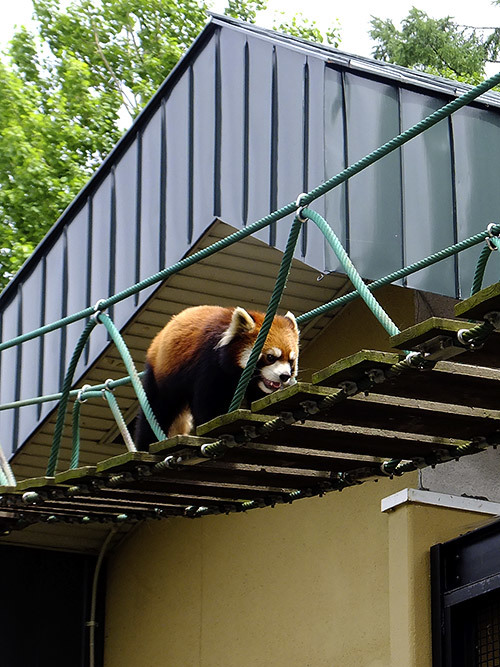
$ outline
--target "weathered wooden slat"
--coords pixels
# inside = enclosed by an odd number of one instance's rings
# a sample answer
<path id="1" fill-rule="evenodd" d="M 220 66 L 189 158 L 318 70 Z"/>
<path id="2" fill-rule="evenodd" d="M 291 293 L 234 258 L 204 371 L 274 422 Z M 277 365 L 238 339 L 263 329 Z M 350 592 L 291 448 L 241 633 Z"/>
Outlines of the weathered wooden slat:
<path id="1" fill-rule="evenodd" d="M 124 471 L 133 470 L 137 467 L 137 464 L 153 464 L 158 462 L 162 459 L 145 452 L 127 452 L 103 461 L 99 462 L 96 467 L 96 473 L 103 473 L 103 472 L 116 474 Z"/>
<path id="2" fill-rule="evenodd" d="M 274 431 L 264 438 L 259 438 L 258 442 L 264 442 L 281 446 L 302 448 L 305 442 L 311 451 L 317 450 L 335 452 L 340 455 L 349 454 L 355 454 L 386 458 L 399 458 L 408 459 L 427 456 L 437 449 L 452 449 L 460 445 L 465 444 L 465 440 L 444 438 L 420 434 L 403 433 L 389 430 L 329 423 L 307 421 L 303 424 L 295 424 L 286 429 Z"/>
<path id="3" fill-rule="evenodd" d="M 224 455 L 224 461 L 231 463 L 249 463 L 255 465 L 302 469 L 312 469 L 320 471 L 336 471 L 340 472 L 352 470 L 361 467 L 372 467 L 377 470 L 384 459 L 375 456 L 351 454 L 311 449 L 300 447 L 291 447 L 258 443 L 250 442 L 241 447 L 230 448 Z"/>
<path id="4" fill-rule="evenodd" d="M 105 488 L 95 492 L 92 497 L 109 499 L 118 502 L 122 500 L 126 502 L 130 501 L 143 502 L 153 505 L 158 505 L 164 502 L 170 505 L 184 506 L 198 503 L 205 506 L 208 503 L 227 502 L 227 498 L 219 494 L 213 494 L 203 493 L 200 486 L 196 493 L 175 493 L 171 488 L 175 485 L 170 485 L 170 490 L 165 489 L 161 492 L 147 489 L 148 483 L 144 483 L 139 488 L 129 489 L 121 489 Z M 77 496 L 74 499 L 85 498 L 86 496 Z"/>
<path id="5" fill-rule="evenodd" d="M 306 401 L 312 401 L 321 402 L 324 398 L 337 395 L 340 390 L 299 382 L 291 386 L 268 395 L 252 403 L 252 412 L 257 413 L 264 413 L 267 415 L 278 415 L 282 412 L 292 412 L 302 409 L 302 404 Z"/>
<path id="6" fill-rule="evenodd" d="M 408 349 L 417 350 L 423 345 L 437 337 L 452 337 L 455 341 L 457 332 L 461 329 L 469 329 L 474 327 L 476 323 L 471 323 L 447 318 L 435 317 L 431 317 L 426 320 L 408 328 L 391 337 L 391 344 L 398 349 Z"/>
<path id="7" fill-rule="evenodd" d="M 148 492 L 167 493 L 174 492 L 185 495 L 216 495 L 223 498 L 249 500 L 261 497 L 265 495 L 274 496 L 280 496 L 290 491 L 289 487 L 268 483 L 242 482 L 230 476 L 222 481 L 218 480 L 214 482 L 210 480 L 191 479 L 188 475 L 183 475 L 182 478 L 159 476 L 152 478 L 147 478 L 147 482 L 132 482 L 126 486 L 131 490 L 147 488 Z M 190 467 L 187 471 L 194 470 Z"/>
<path id="8" fill-rule="evenodd" d="M 400 355 L 385 352 L 369 350 L 361 350 L 361 351 L 342 359 L 319 371 L 313 374 L 312 380 L 314 385 L 318 385 L 330 387 L 338 387 L 341 382 L 350 381 L 358 382 L 361 379 L 365 379 L 370 372 L 374 370 L 384 370 L 397 363 L 401 359 Z"/>
<path id="9" fill-rule="evenodd" d="M 496 368 L 500 367 L 500 332 L 493 332 L 487 339 L 481 347 L 472 351 L 464 347 L 457 342 L 457 332 L 461 329 L 472 329 L 478 323 L 434 317 L 407 329 L 391 338 L 391 342 L 394 347 L 400 349 L 407 349 L 432 353 L 436 348 L 438 352 L 434 358 L 443 359 L 454 357 L 454 362 Z"/>
<path id="10" fill-rule="evenodd" d="M 241 432 L 243 428 L 250 427 L 248 428 L 256 427 L 270 421 L 271 417 L 264 415 L 254 414 L 248 410 L 237 410 L 230 413 L 223 415 L 197 427 L 196 434 L 205 437 L 216 438 L 221 435 L 237 433 Z"/>
<path id="11" fill-rule="evenodd" d="M 323 421 L 394 430 L 402 432 L 416 433 L 464 439 L 485 436 L 500 429 L 500 412 L 478 408 L 381 395 L 370 394 L 369 396 L 356 395 L 331 408 L 327 413 L 320 413 Z"/>
<path id="12" fill-rule="evenodd" d="M 321 481 L 329 480 L 329 474 L 321 471 L 272 467 L 253 466 L 248 464 L 235 464 L 218 461 L 195 466 L 186 466 L 182 471 L 182 475 L 177 471 L 164 471 L 161 476 L 165 481 L 174 478 L 186 482 L 198 481 L 216 484 L 227 482 L 250 486 L 254 485 L 284 488 L 288 490 L 302 488 Z M 155 481 L 159 478 L 155 476 Z"/>
<path id="13" fill-rule="evenodd" d="M 370 393 L 384 394 L 446 403 L 495 409 L 500 408 L 499 392 L 500 388 L 500 370 L 449 362 L 438 362 L 432 370 L 420 371 L 411 369 L 397 378 L 388 380 L 371 388 Z"/>
<path id="14" fill-rule="evenodd" d="M 456 317 L 479 320 L 483 320 L 485 315 L 490 312 L 500 310 L 500 281 L 481 290 L 474 295 L 456 304 L 454 309 Z"/>

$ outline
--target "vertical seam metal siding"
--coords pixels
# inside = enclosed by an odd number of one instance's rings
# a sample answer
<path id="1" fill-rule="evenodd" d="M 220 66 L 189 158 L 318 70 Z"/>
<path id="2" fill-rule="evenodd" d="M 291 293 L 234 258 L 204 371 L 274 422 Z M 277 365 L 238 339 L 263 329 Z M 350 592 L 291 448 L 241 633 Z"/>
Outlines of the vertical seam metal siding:
<path id="1" fill-rule="evenodd" d="M 216 31 L 215 52 L 215 74 L 214 78 L 215 126 L 214 162 L 213 169 L 213 213 L 214 217 L 221 217 L 221 162 L 222 140 L 221 76 L 221 55 L 220 30 Z"/>
<path id="2" fill-rule="evenodd" d="M 457 198 L 456 183 L 455 156 L 455 144 L 453 122 L 453 118 L 450 116 L 447 120 L 449 131 L 450 155 L 451 182 L 452 186 L 452 213 L 453 235 L 453 243 L 458 243 L 458 221 Z M 459 264 L 459 260 L 458 255 L 454 254 L 453 258 L 455 285 L 455 294 L 456 298 L 460 298 L 460 287 Z"/>
<path id="3" fill-rule="evenodd" d="M 244 97 L 243 106 L 243 111 L 244 115 L 243 120 L 244 129 L 243 142 L 243 170 L 242 211 L 242 218 L 244 227 L 248 224 L 248 219 L 249 183 L 249 136 L 250 92 L 250 64 L 249 43 L 246 39 L 244 49 L 244 88 L 243 93 Z"/>
<path id="4" fill-rule="evenodd" d="M 303 144 L 302 157 L 303 161 L 302 170 L 302 188 L 303 192 L 307 192 L 309 188 L 309 131 L 310 111 L 309 107 L 310 103 L 310 90 L 309 67 L 308 60 L 306 56 L 303 68 L 303 125 L 302 129 L 303 135 Z M 301 236 L 301 253 L 302 259 L 307 255 L 307 239 L 308 221 L 302 225 Z"/>

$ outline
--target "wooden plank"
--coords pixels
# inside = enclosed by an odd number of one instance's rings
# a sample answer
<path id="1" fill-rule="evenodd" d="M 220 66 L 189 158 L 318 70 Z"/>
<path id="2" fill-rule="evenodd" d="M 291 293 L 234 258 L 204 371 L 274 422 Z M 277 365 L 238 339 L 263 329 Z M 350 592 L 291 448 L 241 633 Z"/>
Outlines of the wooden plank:
<path id="1" fill-rule="evenodd" d="M 116 473 L 135 469 L 138 464 L 153 464 L 159 462 L 161 459 L 146 452 L 138 451 L 128 452 L 99 462 L 96 467 L 96 472 L 99 473 L 105 472 L 110 473 Z"/>
<path id="2" fill-rule="evenodd" d="M 278 415 L 282 412 L 293 412 L 302 409 L 301 403 L 308 401 L 320 401 L 327 397 L 337 395 L 339 390 L 301 382 L 298 382 L 291 386 L 272 393 L 252 403 L 252 412 L 256 413 L 260 412 L 264 412 L 269 415 Z"/>
<path id="3" fill-rule="evenodd" d="M 356 469 L 362 467 L 370 467 L 377 471 L 384 459 L 375 456 L 350 454 L 299 447 L 282 446 L 250 442 L 242 446 L 228 449 L 224 455 L 223 461 L 229 463 L 246 463 L 265 467 L 269 466 L 282 468 L 313 469 L 319 471 L 342 472 Z"/>
<path id="4" fill-rule="evenodd" d="M 321 413 L 317 416 L 323 421 L 394 430 L 402 432 L 420 433 L 445 437 L 468 439 L 487 435 L 494 432 L 500 428 L 500 412 L 492 410 L 395 397 L 371 394 L 368 396 L 356 395 L 339 404 L 335 405 L 326 413 Z"/>
<path id="5" fill-rule="evenodd" d="M 156 476 L 147 478 L 140 483 L 136 482 L 131 482 L 126 489 L 119 489 L 116 493 L 138 493 L 146 495 L 158 495 L 162 497 L 184 497 L 197 499 L 214 498 L 224 501 L 231 500 L 250 500 L 262 497 L 264 495 L 279 497 L 290 490 L 285 488 L 254 484 L 249 485 L 226 481 L 215 484 L 204 481 L 175 478 L 167 480 Z M 111 493 L 111 489 L 107 489 L 101 493 Z"/>
<path id="6" fill-rule="evenodd" d="M 37 477 L 35 478 L 30 478 L 19 482 L 16 488 L 17 492 L 23 492 L 34 489 L 51 488 L 55 487 L 55 477 Z"/>
<path id="7" fill-rule="evenodd" d="M 55 479 L 56 484 L 66 483 L 67 484 L 73 483 L 75 485 L 83 483 L 86 481 L 91 480 L 96 478 L 96 466 L 85 466 L 73 469 L 72 469 L 56 474 Z"/>
<path id="8" fill-rule="evenodd" d="M 468 319 L 483 320 L 485 315 L 490 312 L 500 310 L 500 281 L 481 290 L 474 295 L 456 304 L 454 310 L 456 316 Z"/>
<path id="9" fill-rule="evenodd" d="M 242 432 L 242 429 L 246 427 L 257 427 L 265 423 L 271 419 L 270 416 L 254 414 L 248 410 L 241 409 L 215 418 L 208 422 L 197 427 L 196 431 L 196 435 L 205 437 L 216 438 L 222 435 L 238 433 Z"/>
<path id="10" fill-rule="evenodd" d="M 132 482 L 127 486 L 131 490 L 142 488 L 152 492 L 169 493 L 174 492 L 186 494 L 217 495 L 224 498 L 245 500 L 258 498 L 264 495 L 279 496 L 289 492 L 290 488 L 277 484 L 267 483 L 245 482 L 232 478 L 221 480 L 194 479 L 185 474 L 181 478 L 172 476 L 166 477 L 155 475 L 154 478 L 148 478 L 140 482 Z M 187 472 L 197 469 L 195 468 L 188 468 Z"/>
<path id="11" fill-rule="evenodd" d="M 398 396 L 439 402 L 495 409 L 499 407 L 498 394 L 500 390 L 500 370 L 449 362 L 438 362 L 432 370 L 419 371 L 415 369 L 410 369 L 396 378 L 372 386 L 370 393 Z"/>
<path id="12" fill-rule="evenodd" d="M 370 371 L 379 369 L 384 370 L 394 365 L 401 359 L 400 355 L 391 353 L 369 350 L 362 350 L 344 359 L 342 359 L 319 371 L 313 374 L 312 381 L 314 385 L 320 385 L 330 387 L 338 387 L 340 382 L 349 381 L 358 381 L 365 378 Z"/>
<path id="13" fill-rule="evenodd" d="M 127 489 L 104 489 L 92 494 L 91 498 L 107 500 L 114 503 L 123 503 L 124 507 L 128 503 L 144 504 L 152 507 L 171 506 L 183 507 L 198 503 L 202 505 L 227 502 L 227 498 L 216 495 L 212 495 L 200 493 L 194 494 L 178 494 L 166 491 L 161 493 L 129 488 Z M 88 496 L 74 496 L 75 501 L 89 497 Z"/>
<path id="14" fill-rule="evenodd" d="M 297 448 L 306 447 L 313 451 L 317 450 L 337 453 L 341 456 L 347 453 L 385 458 L 399 458 L 408 459 L 427 456 L 437 449 L 452 449 L 467 442 L 460 439 L 443 438 L 421 434 L 404 433 L 391 430 L 331 423 L 307 421 L 303 424 L 295 424 L 286 429 L 274 431 L 265 438 L 259 438 L 257 442 L 264 442 L 276 445 Z"/>
<path id="15" fill-rule="evenodd" d="M 466 349 L 458 343 L 456 335 L 460 329 L 469 329 L 476 325 L 469 323 L 451 319 L 436 317 L 432 317 L 424 321 L 406 329 L 395 335 L 390 338 L 392 344 L 395 348 L 405 350 L 413 350 L 438 355 L 442 359 L 462 354 Z"/>
<path id="16" fill-rule="evenodd" d="M 330 474 L 323 471 L 270 467 L 263 467 L 258 465 L 226 463 L 222 460 L 217 460 L 201 465 L 183 467 L 181 471 L 170 470 L 162 471 L 160 477 L 165 481 L 170 481 L 174 478 L 184 482 L 197 481 L 214 484 L 227 483 L 253 486 L 253 485 L 284 488 L 289 490 L 302 488 L 323 481 L 328 481 Z M 154 479 L 158 479 L 157 474 Z"/>
<path id="17" fill-rule="evenodd" d="M 167 456 L 174 452 L 187 448 L 198 448 L 204 444 L 208 444 L 214 441 L 212 438 L 204 438 L 196 436 L 186 435 L 177 435 L 166 440 L 154 443 L 149 446 L 149 451 L 151 454 L 160 455 L 163 457 Z"/>
<path id="18" fill-rule="evenodd" d="M 55 512 L 66 511 L 96 512 L 98 511 L 110 514 L 131 513 L 153 513 L 155 509 L 170 510 L 177 515 L 182 513 L 182 505 L 178 504 L 173 504 L 163 501 L 154 503 L 141 501 L 134 499 L 126 501 L 122 499 L 114 501 L 106 498 L 100 498 L 93 496 L 82 496 L 77 500 L 68 498 L 46 501 L 43 506 L 43 510 L 50 510 Z"/>

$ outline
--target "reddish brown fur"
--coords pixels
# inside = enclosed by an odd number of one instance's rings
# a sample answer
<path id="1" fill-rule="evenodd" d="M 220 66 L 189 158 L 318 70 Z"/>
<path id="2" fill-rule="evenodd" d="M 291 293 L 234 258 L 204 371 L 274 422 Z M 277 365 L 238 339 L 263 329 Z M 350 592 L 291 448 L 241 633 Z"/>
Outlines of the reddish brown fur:
<path id="1" fill-rule="evenodd" d="M 175 433 L 188 433 L 195 426 L 226 412 L 265 317 L 263 313 L 215 306 L 199 306 L 186 309 L 174 317 L 154 339 L 149 347 L 143 384 L 150 403 L 163 430 L 171 436 Z M 254 374 L 248 386 L 245 397 L 250 402 L 283 386 L 288 386 L 295 381 L 298 357 L 298 332 L 293 314 L 276 316 L 269 332 Z M 156 438 L 140 410 L 136 430 L 136 446 L 144 450 Z"/>
<path id="2" fill-rule="evenodd" d="M 187 362 L 195 359 L 203 344 L 211 334 L 219 336 L 229 327 L 234 309 L 215 306 L 195 306 L 184 310 L 174 316 L 152 341 L 147 353 L 147 361 L 152 367 L 157 379 L 176 372 Z M 291 351 L 297 352 L 297 337 L 289 319 L 282 316 L 276 316 L 266 339 L 263 350 L 275 347 L 282 349 L 284 356 L 284 360 L 288 360 Z M 264 319 L 264 313 L 248 310 L 257 325 L 253 330 L 239 335 L 237 353 L 240 353 L 254 344 Z"/>

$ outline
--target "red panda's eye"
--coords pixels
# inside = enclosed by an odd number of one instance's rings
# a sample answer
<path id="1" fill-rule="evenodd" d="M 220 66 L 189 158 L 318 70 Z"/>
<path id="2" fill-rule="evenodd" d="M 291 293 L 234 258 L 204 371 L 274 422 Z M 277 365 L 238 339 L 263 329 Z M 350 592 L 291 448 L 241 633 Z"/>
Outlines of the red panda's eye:
<path id="1" fill-rule="evenodd" d="M 277 359 L 277 358 L 275 355 L 271 354 L 267 354 L 266 356 L 266 360 L 270 363 L 274 363 Z"/>

